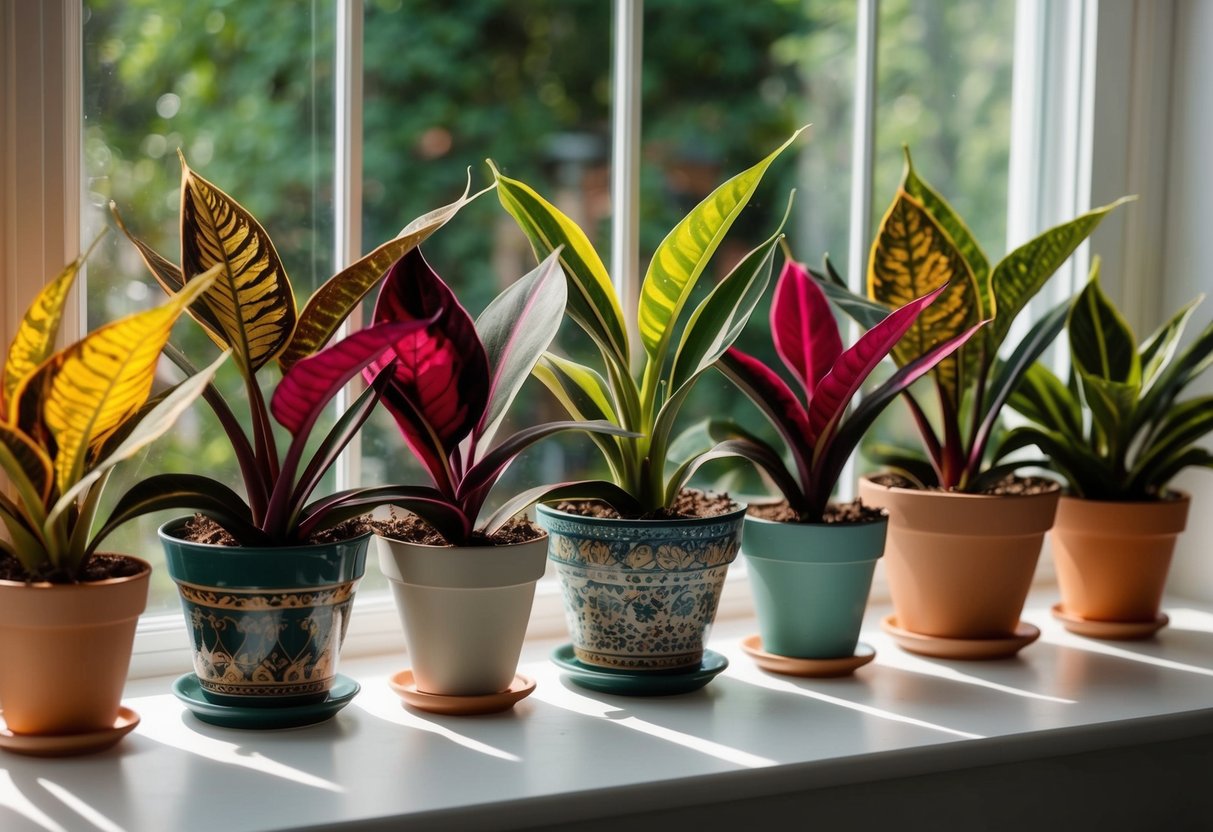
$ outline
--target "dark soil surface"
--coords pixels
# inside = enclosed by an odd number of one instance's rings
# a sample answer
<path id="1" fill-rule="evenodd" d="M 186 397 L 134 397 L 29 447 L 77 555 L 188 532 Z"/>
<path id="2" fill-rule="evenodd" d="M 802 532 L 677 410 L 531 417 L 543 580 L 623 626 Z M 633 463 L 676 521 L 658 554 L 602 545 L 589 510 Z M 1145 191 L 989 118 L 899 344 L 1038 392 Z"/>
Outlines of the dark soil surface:
<path id="1" fill-rule="evenodd" d="M 709 494 L 693 489 L 683 489 L 671 506 L 628 519 L 651 520 L 660 520 L 702 518 L 724 515 L 737 509 L 737 504 L 727 493 L 717 494 Z M 624 519 L 614 508 L 600 501 L 566 501 L 555 504 L 556 509 L 573 515 L 610 519 Z"/>
<path id="2" fill-rule="evenodd" d="M 864 505 L 859 498 L 850 502 L 841 504 L 831 503 L 827 507 L 821 522 L 828 524 L 862 524 L 874 522 L 886 516 L 886 512 L 882 509 Z M 785 500 L 778 503 L 750 507 L 747 513 L 757 518 L 780 522 L 800 522 L 798 517 Z"/>
<path id="3" fill-rule="evenodd" d="M 440 546 L 451 545 L 444 537 L 424 520 L 412 514 L 397 514 L 393 508 L 389 520 L 372 522 L 374 530 L 385 537 L 416 544 Z M 474 531 L 466 546 L 499 546 L 523 543 L 543 537 L 544 531 L 527 516 L 522 515 L 512 519 L 492 536 L 488 536 L 479 531 Z"/>
<path id="4" fill-rule="evenodd" d="M 202 514 L 196 514 L 187 520 L 185 526 L 180 535 L 181 539 L 191 542 L 224 546 L 242 546 L 241 542 L 216 521 Z M 365 515 L 317 532 L 306 541 L 310 545 L 338 542 L 354 538 L 372 531 L 369 515 Z"/>
<path id="5" fill-rule="evenodd" d="M 71 576 L 64 572 L 45 566 L 32 576 L 27 573 L 19 561 L 7 554 L 0 554 L 0 580 L 23 582 L 48 582 L 58 584 L 87 583 L 137 575 L 143 567 L 141 563 L 120 555 L 96 554 L 87 560 L 81 573 L 76 576 Z"/>
<path id="6" fill-rule="evenodd" d="M 1020 477 L 1011 475 L 978 493 L 995 496 L 1027 496 L 1043 494 L 1059 489 L 1060 485 L 1056 481 L 1042 477 Z M 895 474 L 882 474 L 872 478 L 876 483 L 884 486 L 917 490 L 940 491 L 951 491 L 940 487 L 921 489 L 910 480 Z"/>

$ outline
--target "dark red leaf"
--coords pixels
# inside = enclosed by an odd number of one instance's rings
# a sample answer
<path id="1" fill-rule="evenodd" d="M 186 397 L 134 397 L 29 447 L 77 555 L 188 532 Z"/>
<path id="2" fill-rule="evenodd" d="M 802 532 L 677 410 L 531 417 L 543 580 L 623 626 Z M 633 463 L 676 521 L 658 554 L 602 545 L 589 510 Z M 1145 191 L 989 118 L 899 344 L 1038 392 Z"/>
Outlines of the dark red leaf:
<path id="1" fill-rule="evenodd" d="M 776 286 L 770 313 L 772 337 L 777 352 L 804 388 L 807 396 L 811 398 L 821 379 L 827 374 L 843 351 L 839 329 L 824 293 L 803 265 L 788 259 L 784 266 Z"/>

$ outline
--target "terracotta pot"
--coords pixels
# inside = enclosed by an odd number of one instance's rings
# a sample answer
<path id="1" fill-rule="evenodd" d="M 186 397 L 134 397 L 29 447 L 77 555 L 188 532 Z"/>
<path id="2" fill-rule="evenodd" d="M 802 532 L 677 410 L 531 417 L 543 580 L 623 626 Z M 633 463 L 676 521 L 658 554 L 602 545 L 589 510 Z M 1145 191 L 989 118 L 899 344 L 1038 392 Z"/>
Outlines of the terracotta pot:
<path id="1" fill-rule="evenodd" d="M 546 536 L 526 543 L 492 547 L 430 546 L 377 537 L 380 569 L 390 581 L 403 627 L 416 689 L 423 693 L 452 696 L 481 696 L 505 691 L 514 679 L 532 605 L 536 583 L 544 574 L 548 541 Z"/>
<path id="2" fill-rule="evenodd" d="M 137 620 L 146 607 L 151 567 L 141 559 L 127 558 L 139 564 L 142 570 L 133 576 L 88 583 L 65 585 L 0 581 L 0 706 L 9 730 L 21 734 L 81 734 L 111 729 L 116 721 L 130 661 Z"/>
<path id="3" fill-rule="evenodd" d="M 763 650 L 781 656 L 817 659 L 850 657 L 855 653 L 875 567 L 885 548 L 887 519 L 858 524 L 816 524 L 780 522 L 745 516 L 742 547 L 748 566 Z"/>
<path id="4" fill-rule="evenodd" d="M 1062 497 L 1053 530 L 1053 553 L 1064 611 L 1091 620 L 1127 622 L 1147 622 L 1156 620 L 1177 536 L 1185 529 L 1190 503 L 1188 494 L 1181 494 L 1177 499 L 1149 502 L 1107 502 Z"/>
<path id="5" fill-rule="evenodd" d="M 713 621 L 728 567 L 738 554 L 745 508 L 741 506 L 727 514 L 714 517 L 671 520 L 636 520 L 583 517 L 540 505 L 537 509 L 538 522 L 549 532 L 549 559 L 554 563 L 562 585 L 565 614 L 577 660 L 595 666 L 637 672 L 691 670 L 702 665 L 706 635 Z"/>
<path id="6" fill-rule="evenodd" d="M 859 495 L 865 503 L 889 510 L 889 529 L 885 565 L 898 626 L 905 630 L 936 637 L 958 639 L 1000 638 L 1014 635 L 1032 581 L 1045 533 L 1052 525 L 1061 488 L 1037 495 L 993 496 L 886 487 L 864 476 L 859 483 Z"/>
<path id="7" fill-rule="evenodd" d="M 177 584 L 193 646 L 194 665 L 203 697 L 214 704 L 259 707 L 295 706 L 324 701 L 336 678 L 340 648 L 346 632 L 356 587 L 364 572 L 370 533 L 348 540 L 324 544 L 263 548 L 204 544 L 187 541 L 179 537 L 185 518 L 163 525 L 159 531 L 169 574 Z"/>

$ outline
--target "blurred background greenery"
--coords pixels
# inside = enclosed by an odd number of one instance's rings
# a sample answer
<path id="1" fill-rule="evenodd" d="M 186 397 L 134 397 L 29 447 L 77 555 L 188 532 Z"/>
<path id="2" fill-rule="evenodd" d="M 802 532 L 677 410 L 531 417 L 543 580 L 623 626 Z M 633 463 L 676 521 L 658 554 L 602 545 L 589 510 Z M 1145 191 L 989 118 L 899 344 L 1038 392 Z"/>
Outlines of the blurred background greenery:
<path id="1" fill-rule="evenodd" d="M 129 227 L 171 259 L 178 261 L 179 148 L 194 169 L 242 202 L 270 231 L 301 302 L 334 271 L 332 181 L 334 138 L 334 2 L 318 0 L 290 5 L 212 0 L 88 0 L 85 4 L 85 239 L 109 222 L 105 205 L 116 200 Z M 471 166 L 476 188 L 490 182 L 485 158 L 536 188 L 582 224 L 606 260 L 613 217 L 610 204 L 611 6 L 602 0 L 367 0 L 365 12 L 363 250 L 393 236 L 409 220 L 458 196 Z M 644 19 L 642 192 L 639 225 L 645 259 L 679 218 L 726 178 L 758 160 L 801 124 L 812 122 L 811 135 L 774 167 L 713 264 L 716 278 L 774 229 L 792 187 L 798 190 L 789 240 L 796 257 L 817 266 L 826 251 L 846 275 L 856 27 L 854 0 L 647 0 Z M 875 177 L 869 239 L 900 180 L 902 143 L 913 149 L 918 170 L 957 207 L 990 253 L 1004 251 L 1014 4 L 998 0 L 881 0 L 879 22 Z M 534 266 L 525 241 L 490 193 L 467 208 L 424 246 L 426 256 L 475 316 L 501 288 Z M 159 291 L 125 239 L 112 233 L 88 267 L 87 309 L 90 326 L 158 300 Z M 126 466 L 125 483 L 155 470 L 208 471 L 238 482 L 225 438 L 201 405 L 140 462 Z M 500 487 L 603 473 L 588 441 L 573 438 L 542 444 L 517 463 Z M 387 418 L 376 418 L 364 431 L 359 462 L 363 482 L 416 480 L 420 476 Z M 686 417 L 736 415 L 759 427 L 760 417 L 716 375 L 702 383 Z M 156 560 L 155 519 L 129 524 L 109 545 Z M 512 417 L 518 425 L 557 415 L 555 404 L 531 381 Z M 740 346 L 773 362 L 764 302 Z M 183 321 L 175 339 L 201 363 L 214 349 L 192 321 Z M 564 352 L 590 357 L 579 329 L 567 324 L 557 341 Z M 910 434 L 905 413 L 895 405 L 880 429 L 886 439 Z M 152 608 L 175 605 L 162 569 Z M 235 400 L 242 394 L 230 372 L 220 382 Z"/>

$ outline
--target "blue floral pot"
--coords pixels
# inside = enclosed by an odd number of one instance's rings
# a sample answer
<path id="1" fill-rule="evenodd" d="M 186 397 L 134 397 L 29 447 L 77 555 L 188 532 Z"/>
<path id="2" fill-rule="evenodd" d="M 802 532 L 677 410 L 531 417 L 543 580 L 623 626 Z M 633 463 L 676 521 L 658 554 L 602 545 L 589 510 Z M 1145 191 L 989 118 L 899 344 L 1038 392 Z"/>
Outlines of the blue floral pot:
<path id="1" fill-rule="evenodd" d="M 336 678 L 339 653 L 346 632 L 355 590 L 364 572 L 370 534 L 331 544 L 267 548 L 222 546 L 189 542 L 178 536 L 186 520 L 178 518 L 159 529 L 170 576 L 177 584 L 193 646 L 194 667 L 204 696 L 216 704 L 280 707 L 323 701 Z"/>
<path id="2" fill-rule="evenodd" d="M 682 671 L 700 666 L 708 631 L 713 622 L 728 566 L 737 556 L 745 507 L 741 506 L 729 514 L 708 518 L 660 521 L 646 521 L 582 517 L 540 505 L 537 510 L 539 523 L 549 532 L 549 557 L 561 579 L 566 617 L 577 660 L 594 666 L 631 671 Z"/>
<path id="3" fill-rule="evenodd" d="M 877 560 L 883 555 L 888 524 L 887 518 L 861 524 L 809 524 L 778 522 L 746 516 L 742 547 L 746 559 L 764 651 L 783 656 L 812 659 L 844 658 L 854 655 Z"/>

